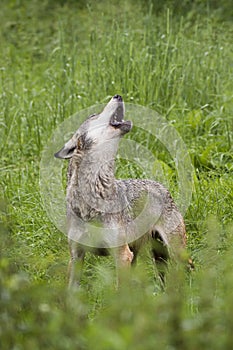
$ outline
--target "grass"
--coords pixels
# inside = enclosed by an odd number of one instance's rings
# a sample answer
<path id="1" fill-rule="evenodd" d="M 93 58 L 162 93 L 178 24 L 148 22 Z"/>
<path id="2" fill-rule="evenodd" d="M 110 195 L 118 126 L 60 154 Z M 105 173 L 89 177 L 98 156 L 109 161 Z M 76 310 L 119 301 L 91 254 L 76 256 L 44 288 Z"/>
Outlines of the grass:
<path id="1" fill-rule="evenodd" d="M 154 349 L 157 344 L 163 349 L 215 349 L 232 348 L 231 332 L 232 326 L 232 238 L 233 230 L 232 218 L 233 188 L 232 167 L 233 104 L 232 61 L 233 57 L 231 7 L 226 0 L 220 8 L 210 1 L 206 7 L 199 0 L 192 6 L 185 2 L 184 10 L 177 8 L 179 15 L 174 11 L 176 1 L 158 5 L 141 1 L 84 2 L 66 1 L 1 1 L 0 21 L 1 25 L 0 38 L 1 45 L 0 62 L 0 111 L 1 167 L 0 178 L 1 200 L 1 242 L 0 279 L 1 283 L 0 314 L 1 320 L 0 333 L 2 348 L 7 349 L 67 349 Z M 125 101 L 146 106 L 160 113 L 179 133 L 189 152 L 195 172 L 193 197 L 185 218 L 189 238 L 188 247 L 197 269 L 188 276 L 178 265 L 169 267 L 167 289 L 162 292 L 153 277 L 153 267 L 147 253 L 140 260 L 132 281 L 126 282 L 119 292 L 114 291 L 113 262 L 108 258 L 102 259 L 87 257 L 81 291 L 74 295 L 66 294 L 66 274 L 68 255 L 66 237 L 57 230 L 47 217 L 41 200 L 39 184 L 39 169 L 41 153 L 56 127 L 74 113 L 97 103 L 104 103 L 115 93 L 123 94 Z M 172 192 L 176 193 L 177 177 L 174 161 L 163 145 L 147 134 L 139 131 L 131 136 L 147 147 L 157 160 L 157 164 L 166 172 Z M 118 173 L 122 177 L 143 176 L 143 170 L 126 164 L 120 159 Z"/>

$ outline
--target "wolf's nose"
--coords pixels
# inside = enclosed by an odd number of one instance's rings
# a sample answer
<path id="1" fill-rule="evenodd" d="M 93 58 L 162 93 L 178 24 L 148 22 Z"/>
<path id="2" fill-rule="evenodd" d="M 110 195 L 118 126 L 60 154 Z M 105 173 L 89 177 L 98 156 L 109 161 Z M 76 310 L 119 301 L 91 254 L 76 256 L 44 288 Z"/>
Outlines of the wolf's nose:
<path id="1" fill-rule="evenodd" d="M 120 95 L 116 95 L 112 98 L 115 99 L 116 99 L 120 102 L 122 102 L 123 99 L 122 98 Z"/>

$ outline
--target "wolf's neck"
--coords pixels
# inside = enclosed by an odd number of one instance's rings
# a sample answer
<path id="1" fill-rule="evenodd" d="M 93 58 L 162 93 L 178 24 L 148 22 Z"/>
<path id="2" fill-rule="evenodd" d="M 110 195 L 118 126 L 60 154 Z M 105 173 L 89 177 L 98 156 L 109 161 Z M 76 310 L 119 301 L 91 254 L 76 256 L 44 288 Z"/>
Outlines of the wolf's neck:
<path id="1" fill-rule="evenodd" d="M 114 155 L 108 154 L 102 151 L 100 155 L 99 152 L 92 152 L 89 154 L 85 154 L 85 158 L 80 155 L 78 159 L 78 157 L 73 157 L 71 165 L 72 172 L 71 176 L 73 181 L 75 181 L 76 188 L 80 189 L 88 198 L 90 196 L 98 198 L 99 197 L 103 199 L 112 196 L 115 190 L 116 185 L 115 183 L 116 181 L 114 173 L 115 168 Z"/>
<path id="2" fill-rule="evenodd" d="M 113 190 L 115 184 L 114 167 L 114 159 L 108 161 L 104 160 L 97 162 L 86 162 L 81 166 L 79 170 L 79 174 L 80 178 L 82 178 L 81 182 L 86 184 L 87 190 L 90 189 L 93 194 L 95 193 L 98 197 L 99 195 L 103 198 L 111 194 Z"/>

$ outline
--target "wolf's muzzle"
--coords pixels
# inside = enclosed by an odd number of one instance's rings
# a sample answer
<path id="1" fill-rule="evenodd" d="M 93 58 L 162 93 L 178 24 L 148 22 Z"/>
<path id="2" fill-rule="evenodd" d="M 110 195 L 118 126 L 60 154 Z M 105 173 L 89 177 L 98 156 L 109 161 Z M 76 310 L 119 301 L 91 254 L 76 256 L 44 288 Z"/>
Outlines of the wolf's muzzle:
<path id="1" fill-rule="evenodd" d="M 117 95 L 113 96 L 113 99 L 118 101 L 121 102 L 123 101 L 122 97 L 120 95 Z"/>

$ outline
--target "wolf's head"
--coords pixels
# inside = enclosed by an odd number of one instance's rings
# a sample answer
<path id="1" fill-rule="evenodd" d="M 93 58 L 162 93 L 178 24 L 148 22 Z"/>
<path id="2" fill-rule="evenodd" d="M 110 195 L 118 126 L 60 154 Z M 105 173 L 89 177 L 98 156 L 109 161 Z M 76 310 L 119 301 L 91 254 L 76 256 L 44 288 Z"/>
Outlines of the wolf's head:
<path id="1" fill-rule="evenodd" d="M 125 111 L 123 99 L 120 95 L 115 95 L 105 107 L 103 111 L 99 114 L 95 114 L 88 117 L 86 121 L 82 124 L 72 137 L 64 146 L 61 150 L 55 153 L 55 157 L 65 159 L 71 158 L 76 150 L 80 150 L 97 149 L 101 146 L 105 147 L 105 145 L 113 145 L 117 143 L 122 136 L 130 131 L 132 127 L 132 121 L 124 121 L 124 111 Z"/>

